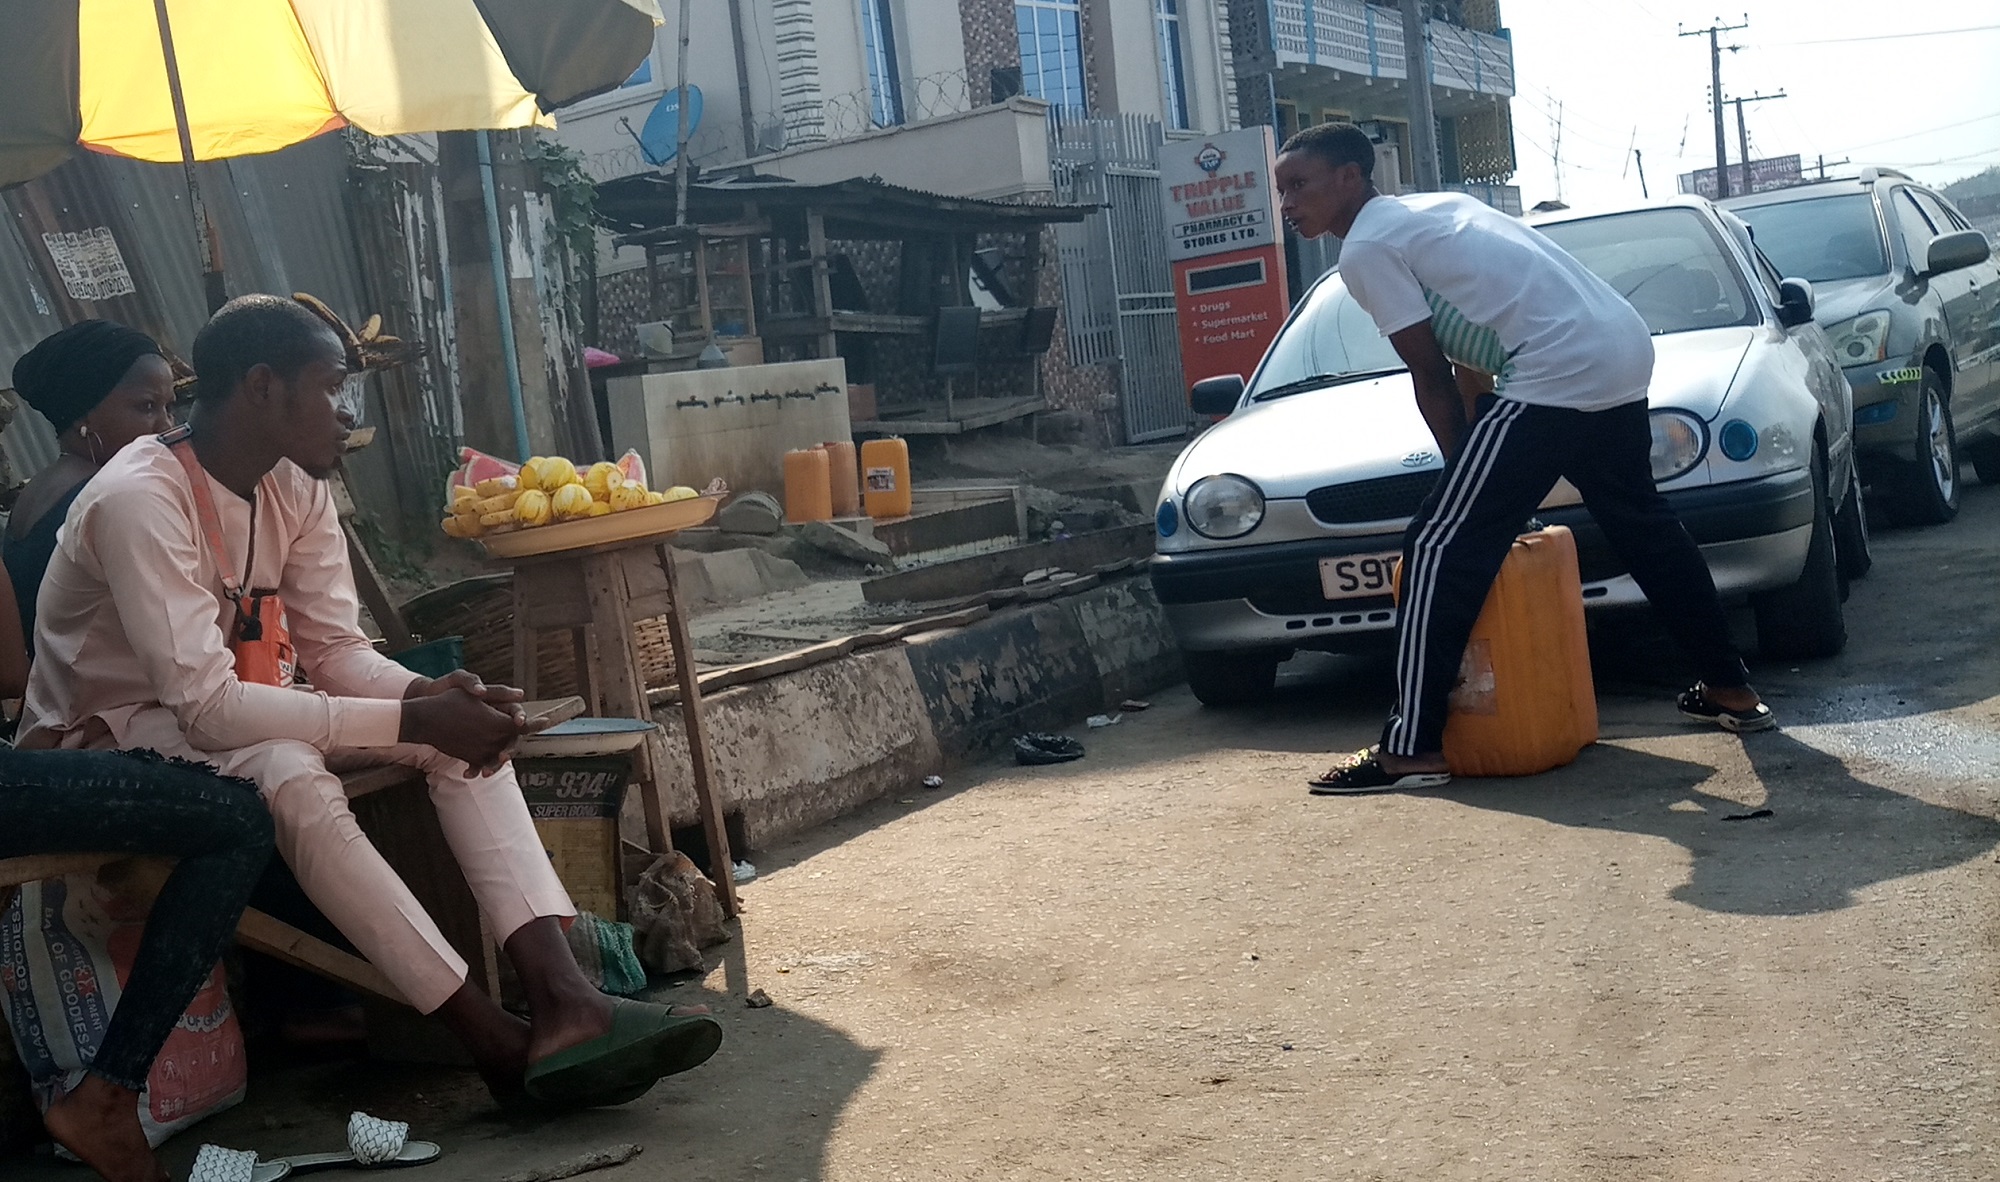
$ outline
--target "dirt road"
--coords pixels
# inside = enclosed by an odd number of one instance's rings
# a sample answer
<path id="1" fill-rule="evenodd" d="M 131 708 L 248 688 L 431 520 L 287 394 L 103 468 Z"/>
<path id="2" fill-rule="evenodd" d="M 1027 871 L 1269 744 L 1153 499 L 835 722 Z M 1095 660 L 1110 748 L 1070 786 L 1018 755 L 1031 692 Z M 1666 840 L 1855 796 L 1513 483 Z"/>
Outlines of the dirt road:
<path id="1" fill-rule="evenodd" d="M 1085 733 L 1089 758 L 1064 768 L 961 771 L 941 793 L 910 785 L 873 810 L 760 859 L 741 942 L 702 984 L 730 1029 L 722 1057 L 627 1109 L 525 1127 L 499 1124 L 452 1073 L 343 1065 L 259 1073 L 255 1100 L 198 1136 L 273 1153 L 326 1145 L 350 1105 L 410 1118 L 451 1152 L 426 1179 L 490 1179 L 621 1141 L 647 1145 L 638 1162 L 594 1177 L 862 1182 L 950 1179 L 1812 1180 L 1983 1180 L 2000 1176 L 2000 1047 L 1995 914 L 2000 891 L 2000 609 L 2000 490 L 1972 489 L 1955 525 L 1878 535 L 1876 574 L 1854 588 L 1849 652 L 1837 661 L 1756 669 L 1786 729 L 1743 739 L 1682 728 L 1667 704 L 1678 673 L 1654 667 L 1657 639 L 1625 631 L 1599 644 L 1604 741 L 1567 770 L 1526 781 L 1466 781 L 1434 794 L 1325 801 L 1302 791 L 1327 752 L 1363 745 L 1377 726 L 1386 684 L 1382 665 L 1325 661 L 1289 673 L 1280 704 L 1259 713 L 1205 713 L 1181 690 L 1110 730 Z M 767 989 L 776 1006 L 748 1011 L 738 999 L 747 985 Z"/>

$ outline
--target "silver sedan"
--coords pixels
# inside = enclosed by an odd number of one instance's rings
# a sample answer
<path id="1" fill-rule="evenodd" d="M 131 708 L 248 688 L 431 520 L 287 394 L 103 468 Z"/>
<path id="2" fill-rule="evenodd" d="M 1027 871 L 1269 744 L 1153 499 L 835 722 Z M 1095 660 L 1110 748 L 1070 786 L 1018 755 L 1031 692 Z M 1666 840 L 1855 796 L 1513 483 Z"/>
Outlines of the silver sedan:
<path id="1" fill-rule="evenodd" d="M 1230 375 L 1196 383 L 1196 411 L 1229 416 L 1191 442 L 1168 475 L 1159 499 L 1152 581 L 1184 652 L 1196 696 L 1210 705 L 1240 703 L 1269 694 L 1278 663 L 1297 650 L 1358 648 L 1394 629 L 1392 577 L 1404 530 L 1444 468 L 1400 360 L 1346 290 L 1336 269 L 1321 278 L 1294 310 L 1249 383 Z M 1606 213 L 1569 213 L 1537 221 L 1538 228 L 1627 296 L 1655 333 L 1656 362 L 1651 392 L 1654 477 L 1698 543 L 1724 595 L 1751 597 L 1763 652 L 1785 657 L 1830 656 L 1844 645 L 1844 585 L 1869 564 L 1866 522 L 1853 472 L 1851 390 L 1813 316 L 1810 284 L 1778 277 L 1737 220 L 1698 197 Z M 1567 484 L 1558 484 L 1539 516 L 1576 532 L 1587 606 L 1640 604 L 1644 598 Z"/>

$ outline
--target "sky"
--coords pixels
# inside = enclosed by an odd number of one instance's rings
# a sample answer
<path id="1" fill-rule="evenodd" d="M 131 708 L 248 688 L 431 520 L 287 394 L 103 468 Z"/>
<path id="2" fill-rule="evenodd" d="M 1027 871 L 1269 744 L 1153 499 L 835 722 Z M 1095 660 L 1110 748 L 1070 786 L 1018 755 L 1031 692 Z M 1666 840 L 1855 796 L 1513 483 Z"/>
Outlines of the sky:
<path id="1" fill-rule="evenodd" d="M 1674 193 L 1678 174 L 1714 165 L 1714 131 L 1708 100 L 1710 66 L 1707 36 L 1679 38 L 1675 30 L 1748 23 L 1721 36 L 1724 96 L 1786 93 L 1786 99 L 1744 104 L 1752 158 L 1800 153 L 1811 173 L 1814 157 L 1825 154 L 1829 175 L 1852 175 L 1863 163 L 1895 167 L 1936 186 L 2000 163 L 2000 3 L 1902 5 L 1894 0 L 1719 0 L 1632 0 L 1501 0 L 1502 19 L 1513 37 L 1517 92 L 1512 105 L 1518 168 L 1514 179 L 1527 206 L 1558 195 L 1556 115 L 1560 112 L 1560 198 L 1575 207 L 1637 199 L 1641 191 L 1629 148 L 1637 145 L 1652 196 Z M 1725 108 L 1729 160 L 1739 160 L 1734 103 Z"/>

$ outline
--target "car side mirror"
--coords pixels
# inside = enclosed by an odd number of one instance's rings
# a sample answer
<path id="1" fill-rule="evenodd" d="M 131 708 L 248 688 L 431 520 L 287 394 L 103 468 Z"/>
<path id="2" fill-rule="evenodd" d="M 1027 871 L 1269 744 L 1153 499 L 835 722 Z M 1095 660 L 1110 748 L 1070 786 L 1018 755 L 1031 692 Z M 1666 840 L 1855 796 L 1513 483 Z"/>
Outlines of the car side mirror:
<path id="1" fill-rule="evenodd" d="M 1804 325 L 1814 319 L 1815 301 L 1812 285 L 1806 279 L 1788 278 L 1781 281 L 1777 317 L 1781 325 L 1788 328 Z"/>
<path id="2" fill-rule="evenodd" d="M 1977 230 L 1967 230 L 1938 236 L 1931 241 L 1927 252 L 1925 277 L 1938 275 L 1976 265 L 1987 260 L 1991 254 L 1991 248 L 1984 234 Z"/>
<path id="3" fill-rule="evenodd" d="M 1190 406 L 1195 413 L 1206 416 L 1226 416 L 1232 413 L 1240 402 L 1245 390 L 1245 382 L 1240 375 L 1231 374 L 1209 377 L 1194 383 L 1190 390 Z"/>

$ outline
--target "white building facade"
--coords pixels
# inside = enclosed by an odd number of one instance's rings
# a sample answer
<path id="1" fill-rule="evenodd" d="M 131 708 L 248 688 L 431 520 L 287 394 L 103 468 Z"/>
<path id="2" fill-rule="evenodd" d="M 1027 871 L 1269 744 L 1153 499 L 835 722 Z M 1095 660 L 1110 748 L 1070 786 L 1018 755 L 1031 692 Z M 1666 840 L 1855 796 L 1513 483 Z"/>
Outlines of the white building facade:
<path id="1" fill-rule="evenodd" d="M 1236 126 L 1238 106 L 1225 0 L 702 0 L 691 7 L 687 80 L 701 91 L 701 116 L 689 140 L 689 162 L 709 172 L 746 165 L 762 174 L 814 181 L 873 175 L 895 184 L 951 195 L 1030 199 L 1051 192 L 1045 121 L 1050 110 L 1074 117 L 1136 116 L 1158 121 L 1166 135 L 1212 133 Z M 558 139 L 583 154 L 590 174 L 602 180 L 662 167 L 673 135 L 644 137 L 648 120 L 676 83 L 678 3 L 668 0 L 652 56 L 623 88 L 563 111 Z"/>

